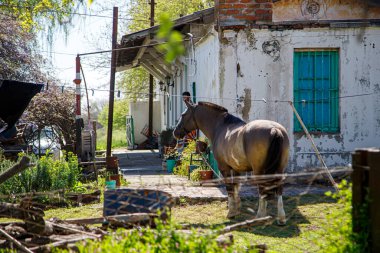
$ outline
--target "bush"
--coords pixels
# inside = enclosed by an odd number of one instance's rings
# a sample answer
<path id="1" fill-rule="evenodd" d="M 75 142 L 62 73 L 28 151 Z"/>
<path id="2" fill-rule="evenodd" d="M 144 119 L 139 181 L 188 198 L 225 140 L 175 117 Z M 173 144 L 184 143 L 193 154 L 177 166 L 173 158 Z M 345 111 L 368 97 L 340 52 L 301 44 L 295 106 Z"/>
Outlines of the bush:
<path id="1" fill-rule="evenodd" d="M 198 168 L 194 170 L 193 170 L 190 175 L 190 179 L 193 181 L 200 181 L 201 177 L 200 170 L 202 169 Z"/>
<path id="2" fill-rule="evenodd" d="M 199 232 L 201 231 L 192 230 L 189 234 L 179 230 L 180 228 L 173 223 L 165 224 L 156 218 L 156 229 L 146 228 L 134 229 L 129 231 L 123 230 L 119 230 L 114 234 L 107 236 L 101 241 L 88 241 L 84 243 L 83 242 L 78 245 L 78 251 L 81 252 L 164 252 L 233 252 L 232 246 L 220 247 L 215 240 L 218 235 L 215 231 Z"/>
<path id="3" fill-rule="evenodd" d="M 327 192 L 326 195 L 336 199 L 338 204 L 339 204 L 343 207 L 335 212 L 330 213 L 326 218 L 326 222 L 322 226 L 324 232 L 323 236 L 324 240 L 320 240 L 320 237 L 314 238 L 315 243 L 320 247 L 321 252 L 330 252 L 334 253 L 343 252 L 350 252 L 354 253 L 361 252 L 368 252 L 368 234 L 363 233 L 359 234 L 352 231 L 352 184 L 347 183 L 344 179 L 339 185 L 340 193 L 335 193 Z M 366 214 L 367 206 L 362 206 L 361 215 L 359 222 L 363 227 L 367 227 L 368 223 L 368 218 Z"/>
<path id="4" fill-rule="evenodd" d="M 35 191 L 49 191 L 63 189 L 71 189 L 75 187 L 78 181 L 80 174 L 80 169 L 78 166 L 78 161 L 76 156 L 72 153 L 67 153 L 66 159 L 54 160 L 51 155 L 46 154 L 38 160 L 34 156 L 30 159 L 37 165 L 27 169 L 18 176 L 14 176 L 0 185 L 0 193 L 8 195 L 11 194 L 23 193 Z M 3 159 L 0 162 L 0 168 L 1 172 L 15 164 L 7 160 Z"/>

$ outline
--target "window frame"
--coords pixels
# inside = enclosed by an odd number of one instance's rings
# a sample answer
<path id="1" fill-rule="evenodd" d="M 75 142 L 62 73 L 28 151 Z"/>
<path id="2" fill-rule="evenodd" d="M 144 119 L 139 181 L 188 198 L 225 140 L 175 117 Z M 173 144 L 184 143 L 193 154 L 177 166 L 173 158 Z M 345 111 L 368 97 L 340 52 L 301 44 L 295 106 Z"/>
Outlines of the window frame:
<path id="1" fill-rule="evenodd" d="M 311 111 L 311 117 L 314 117 L 313 123 L 308 122 L 304 122 L 310 133 L 318 133 L 335 134 L 340 133 L 340 103 L 339 99 L 340 91 L 340 48 L 295 48 L 293 54 L 293 102 L 296 109 L 304 121 L 303 112 L 302 114 L 301 106 L 305 106 L 308 102 L 302 103 L 302 92 L 308 96 L 312 95 L 313 102 L 307 105 L 314 107 Z M 321 67 L 322 71 L 322 76 L 318 78 L 317 69 L 317 57 L 320 56 L 324 57 L 324 53 L 328 54 L 329 58 L 328 65 L 329 73 L 328 80 L 323 76 L 323 67 Z M 310 76 L 305 75 L 300 75 L 300 65 L 301 57 L 306 54 L 313 59 L 313 69 Z M 322 87 L 325 79 L 328 81 L 328 103 L 325 103 L 323 97 L 326 91 L 326 87 L 317 89 L 317 82 L 322 80 Z M 293 128 L 294 133 L 299 133 L 304 131 L 298 120 L 294 115 Z M 327 105 L 328 107 L 328 111 L 330 115 L 328 120 L 328 124 L 324 126 L 323 107 Z M 306 86 L 300 87 L 300 82 L 302 78 L 304 82 L 308 78 L 313 88 L 309 88 L 309 95 Z M 322 117 L 318 117 L 317 109 L 321 108 Z M 321 96 L 322 93 L 322 99 L 318 102 L 317 95 Z M 318 119 L 322 121 L 318 124 Z"/>

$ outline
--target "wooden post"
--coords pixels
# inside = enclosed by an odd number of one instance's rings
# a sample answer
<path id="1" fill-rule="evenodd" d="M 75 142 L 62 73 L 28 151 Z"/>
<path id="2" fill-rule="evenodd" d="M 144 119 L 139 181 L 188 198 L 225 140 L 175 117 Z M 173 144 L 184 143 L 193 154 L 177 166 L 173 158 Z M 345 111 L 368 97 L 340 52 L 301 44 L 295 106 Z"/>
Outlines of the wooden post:
<path id="1" fill-rule="evenodd" d="M 360 209 L 363 205 L 365 201 L 365 191 L 368 186 L 368 179 L 367 156 L 367 150 L 356 150 L 352 155 L 352 164 L 353 168 L 352 179 L 352 204 L 353 208 L 352 211 L 353 227 L 353 231 L 358 233 L 362 231 L 363 227 L 362 229 L 360 222 L 358 222 L 360 219 Z"/>
<path id="2" fill-rule="evenodd" d="M 92 121 L 92 126 L 94 133 L 95 137 L 94 138 L 94 144 L 95 150 L 96 152 L 97 146 L 97 121 L 95 120 Z"/>
<path id="3" fill-rule="evenodd" d="M 369 202 L 370 200 L 369 207 L 369 233 L 370 237 L 369 240 L 370 252 L 380 252 L 380 191 L 380 150 L 371 149 L 368 153 L 369 177 Z"/>
<path id="4" fill-rule="evenodd" d="M 356 150 L 352 155 L 353 170 L 352 177 L 353 188 L 352 189 L 352 201 L 353 211 L 352 215 L 353 223 L 353 231 L 357 233 L 369 233 L 369 252 L 375 253 L 376 252 L 380 252 L 380 201 L 379 197 L 380 195 L 380 149 L 362 149 L 360 150 Z M 368 220 L 367 227 L 363 227 L 361 213 L 363 206 L 368 199 L 368 213 L 364 214 Z"/>
<path id="5" fill-rule="evenodd" d="M 111 65 L 110 82 L 109 103 L 108 120 L 107 137 L 107 141 L 106 158 L 111 157 L 112 141 L 112 133 L 113 121 L 114 101 L 115 83 L 116 61 L 116 53 L 115 49 L 117 48 L 117 41 L 118 11 L 118 7 L 113 7 L 113 16 L 112 39 L 112 46 Z M 107 166 L 107 170 L 109 170 L 110 169 L 108 165 Z"/>

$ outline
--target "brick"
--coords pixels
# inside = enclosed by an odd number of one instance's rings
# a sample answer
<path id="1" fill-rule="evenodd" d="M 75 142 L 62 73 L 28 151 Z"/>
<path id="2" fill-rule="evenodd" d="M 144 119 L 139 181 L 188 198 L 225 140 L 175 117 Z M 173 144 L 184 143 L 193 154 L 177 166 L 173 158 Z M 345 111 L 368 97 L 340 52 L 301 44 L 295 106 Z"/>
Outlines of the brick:
<path id="1" fill-rule="evenodd" d="M 226 10 L 226 13 L 224 14 L 230 15 L 239 14 L 240 12 L 240 10 L 234 9 L 230 9 Z"/>
<path id="2" fill-rule="evenodd" d="M 221 4 L 217 7 L 219 7 L 219 9 L 233 9 L 233 5 L 231 4 Z"/>
<path id="3" fill-rule="evenodd" d="M 225 0 L 226 3 L 239 3 L 239 0 Z"/>
<path id="4" fill-rule="evenodd" d="M 253 15 L 252 15 L 238 15 L 234 16 L 234 18 L 242 20 L 247 20 L 254 21 L 259 19 L 255 16 Z"/>
<path id="5" fill-rule="evenodd" d="M 251 3 L 254 1 L 252 0 L 240 0 L 241 3 Z"/>
<path id="6" fill-rule="evenodd" d="M 243 9 L 241 13 L 244 14 L 255 14 L 255 9 L 249 8 L 245 8 L 247 9 Z"/>
<path id="7" fill-rule="evenodd" d="M 272 9 L 273 7 L 274 6 L 270 3 L 268 4 L 261 4 L 261 8 L 267 8 Z"/>
<path id="8" fill-rule="evenodd" d="M 272 10 L 268 9 L 269 10 L 265 9 L 259 9 L 255 10 L 255 12 L 256 15 L 268 14 L 272 14 Z"/>
<path id="9" fill-rule="evenodd" d="M 255 0 L 256 3 L 271 3 L 271 0 Z"/>
<path id="10" fill-rule="evenodd" d="M 233 8 L 238 9 L 246 8 L 246 4 L 233 4 Z"/>
<path id="11" fill-rule="evenodd" d="M 252 4 L 247 4 L 247 8 L 251 8 L 256 9 L 261 8 L 261 4 L 254 3 Z"/>

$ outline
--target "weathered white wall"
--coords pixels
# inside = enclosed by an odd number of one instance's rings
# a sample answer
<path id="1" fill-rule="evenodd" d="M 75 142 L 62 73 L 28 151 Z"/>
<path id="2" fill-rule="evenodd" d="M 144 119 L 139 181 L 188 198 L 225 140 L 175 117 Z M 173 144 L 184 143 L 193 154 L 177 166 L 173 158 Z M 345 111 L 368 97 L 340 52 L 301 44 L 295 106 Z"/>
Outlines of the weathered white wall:
<path id="1" fill-rule="evenodd" d="M 291 159 L 289 165 L 289 171 L 307 167 L 320 166 L 309 142 L 303 134 L 293 134 L 293 113 L 289 104 L 282 102 L 273 102 L 277 100 L 286 101 L 293 101 L 293 54 L 295 48 L 340 48 L 340 97 L 369 93 L 373 95 L 342 98 L 340 102 L 340 123 L 341 131 L 337 134 L 323 134 L 313 135 L 316 144 L 322 153 L 328 166 L 347 165 L 350 161 L 349 153 L 356 148 L 376 146 L 380 146 L 380 65 L 379 61 L 380 53 L 380 28 L 371 28 L 352 28 L 338 29 L 318 28 L 299 30 L 273 31 L 261 30 L 241 31 L 237 33 L 233 31 L 225 31 L 221 40 L 220 53 L 216 52 L 211 47 L 217 48 L 217 43 L 208 43 L 199 48 L 198 69 L 204 69 L 215 76 L 215 71 L 211 66 L 217 66 L 216 56 L 219 56 L 220 65 L 219 72 L 219 78 L 215 77 L 215 83 L 208 81 L 202 81 L 206 85 L 199 88 L 207 95 L 211 94 L 224 98 L 218 103 L 229 109 L 230 112 L 249 120 L 260 119 L 268 119 L 277 121 L 283 124 L 289 132 L 291 147 Z M 262 45 L 265 41 L 279 40 L 279 48 L 274 47 L 269 54 L 264 53 Z M 210 56 L 202 61 L 204 57 L 204 51 L 210 52 Z M 201 81 L 207 75 L 201 72 L 199 77 Z M 259 101 L 264 98 L 268 103 Z"/>
<path id="2" fill-rule="evenodd" d="M 144 127 L 144 126 L 149 124 L 149 105 L 148 101 L 138 101 L 134 102 L 131 102 L 129 106 L 129 111 L 133 118 L 134 122 L 135 143 L 139 144 L 143 142 L 147 139 L 144 135 L 141 134 L 141 132 Z M 153 104 L 153 130 L 159 132 L 161 132 L 161 112 L 160 101 L 154 101 Z"/>
<path id="3" fill-rule="evenodd" d="M 188 90 L 192 93 L 192 83 L 195 82 L 196 86 L 196 101 L 208 101 L 216 103 L 219 103 L 220 93 L 221 89 L 219 79 L 219 72 L 218 68 L 219 64 L 219 41 L 217 33 L 211 28 L 208 34 L 201 40 L 195 44 L 195 51 L 196 67 L 190 65 L 188 76 L 189 81 L 187 86 Z M 190 55 L 187 57 L 191 57 Z"/>
<path id="4" fill-rule="evenodd" d="M 222 88 L 220 87 L 219 76 L 219 40 L 215 31 L 211 26 L 208 34 L 196 43 L 194 45 L 194 53 L 195 57 L 193 56 L 190 43 L 188 46 L 184 57 L 180 57 L 176 64 L 177 70 L 176 68 L 175 87 L 169 89 L 170 97 L 167 101 L 172 106 L 169 112 L 169 127 L 175 126 L 177 120 L 185 109 L 185 105 L 182 99 L 182 92 L 189 91 L 193 97 L 193 82 L 195 82 L 196 92 L 196 101 L 210 101 L 216 103 L 221 103 L 220 99 Z"/>

